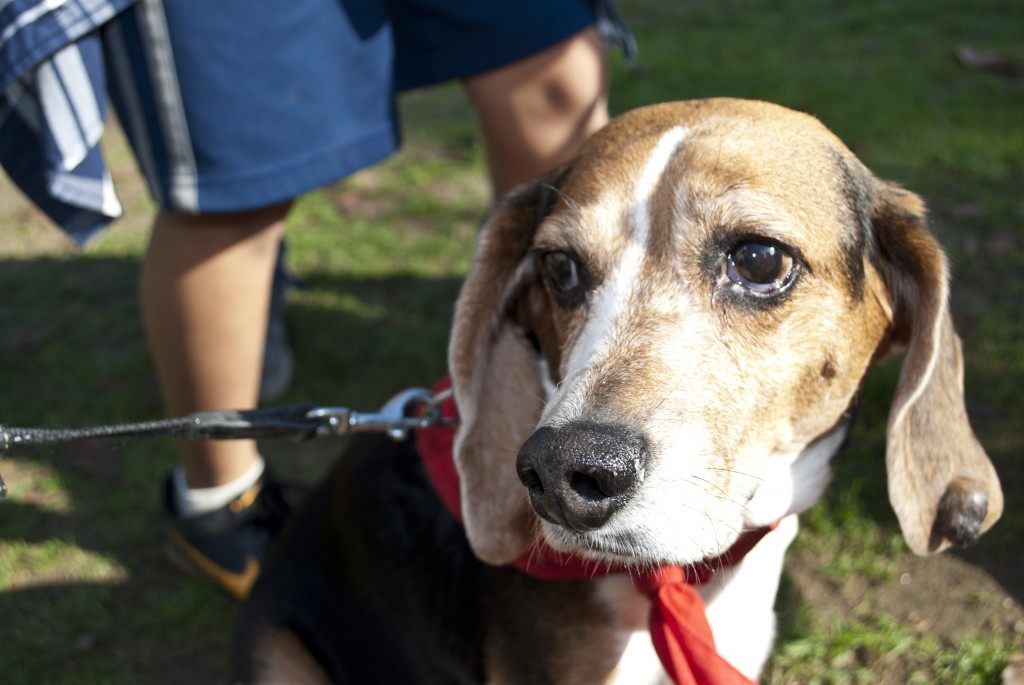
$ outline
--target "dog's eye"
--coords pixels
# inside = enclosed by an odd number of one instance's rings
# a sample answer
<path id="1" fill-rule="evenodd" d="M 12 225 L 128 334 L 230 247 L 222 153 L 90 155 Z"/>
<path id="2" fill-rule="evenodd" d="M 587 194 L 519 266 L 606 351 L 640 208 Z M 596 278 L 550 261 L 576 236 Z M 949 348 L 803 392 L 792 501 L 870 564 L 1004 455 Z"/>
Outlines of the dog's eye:
<path id="1" fill-rule="evenodd" d="M 543 275 L 553 289 L 561 293 L 568 293 L 579 288 L 580 284 L 578 269 L 575 259 L 565 252 L 552 251 L 544 254 L 542 258 Z"/>
<path id="2" fill-rule="evenodd" d="M 792 280 L 795 270 L 795 259 L 780 247 L 774 244 L 750 240 L 738 244 L 727 254 L 726 275 L 732 281 L 751 291 L 761 294 L 771 294 L 787 286 Z"/>

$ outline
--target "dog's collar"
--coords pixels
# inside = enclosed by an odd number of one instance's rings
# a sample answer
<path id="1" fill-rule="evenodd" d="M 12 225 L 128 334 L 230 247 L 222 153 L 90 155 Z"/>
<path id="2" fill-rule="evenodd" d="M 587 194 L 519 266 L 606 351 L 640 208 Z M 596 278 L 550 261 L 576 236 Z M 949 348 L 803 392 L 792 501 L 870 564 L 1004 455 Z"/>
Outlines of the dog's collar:
<path id="1" fill-rule="evenodd" d="M 766 535 L 773 530 L 773 526 L 746 532 L 725 554 L 694 568 L 668 565 L 649 571 L 640 572 L 635 569 L 556 552 L 540 539 L 512 563 L 518 570 L 534 578 L 553 581 L 579 580 L 617 573 L 628 573 L 639 590 L 647 594 L 651 600 L 649 627 L 653 643 L 665 670 L 677 685 L 752 685 L 752 681 L 738 671 L 717 653 L 701 596 L 695 588 L 711 579 L 715 572 L 736 564 Z M 415 432 L 417 447 L 432 486 L 450 513 L 461 523 L 462 519 L 459 480 L 454 461 L 454 427 L 421 429 Z M 442 407 L 442 416 L 454 418 L 458 415 L 454 401 L 449 400 Z M 435 393 L 450 387 L 450 380 L 446 377 L 434 387 Z"/>

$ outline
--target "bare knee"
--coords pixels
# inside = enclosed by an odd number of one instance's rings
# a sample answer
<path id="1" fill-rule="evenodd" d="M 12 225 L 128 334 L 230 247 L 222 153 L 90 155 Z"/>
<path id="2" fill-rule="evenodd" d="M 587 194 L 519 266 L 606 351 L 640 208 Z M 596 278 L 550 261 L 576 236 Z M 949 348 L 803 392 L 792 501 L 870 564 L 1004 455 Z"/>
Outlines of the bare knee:
<path id="1" fill-rule="evenodd" d="M 175 272 L 191 269 L 206 261 L 230 254 L 245 256 L 255 265 L 273 265 L 284 230 L 285 219 L 292 203 L 283 203 L 278 205 L 245 212 L 192 214 L 162 211 L 156 217 L 143 265 L 143 276 L 165 270 Z"/>

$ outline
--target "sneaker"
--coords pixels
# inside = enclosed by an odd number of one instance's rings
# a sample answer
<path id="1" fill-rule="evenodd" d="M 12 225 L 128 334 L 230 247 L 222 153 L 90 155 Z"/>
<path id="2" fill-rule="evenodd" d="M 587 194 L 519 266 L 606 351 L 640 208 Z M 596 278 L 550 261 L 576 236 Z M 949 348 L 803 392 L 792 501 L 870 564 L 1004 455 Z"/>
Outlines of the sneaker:
<path id="1" fill-rule="evenodd" d="M 285 314 L 288 290 L 293 287 L 299 287 L 299 282 L 284 268 L 284 259 L 286 246 L 283 240 L 279 250 L 273 279 L 259 395 L 260 404 L 273 402 L 286 392 L 294 377 L 294 355 L 291 345 Z"/>
<path id="2" fill-rule="evenodd" d="M 181 518 L 176 511 L 173 477 L 168 477 L 165 482 L 164 501 L 168 517 L 167 533 L 168 537 L 167 551 L 173 562 L 187 571 L 211 578 L 238 600 L 246 598 L 260 571 L 269 549 L 291 513 L 291 507 L 284 498 L 282 486 L 265 472 L 261 479 L 239 496 L 220 509 L 191 518 Z"/>

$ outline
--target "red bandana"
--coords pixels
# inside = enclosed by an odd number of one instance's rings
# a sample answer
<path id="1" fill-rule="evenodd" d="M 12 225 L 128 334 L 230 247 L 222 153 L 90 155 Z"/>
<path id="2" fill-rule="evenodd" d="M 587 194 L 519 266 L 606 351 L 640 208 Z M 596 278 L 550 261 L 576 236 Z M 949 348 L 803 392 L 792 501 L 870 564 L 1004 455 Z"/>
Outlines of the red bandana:
<path id="1" fill-rule="evenodd" d="M 767 527 L 745 533 L 725 554 L 704 564 L 702 569 L 685 569 L 681 566 L 665 565 L 653 571 L 642 572 L 623 566 L 617 567 L 578 556 L 556 552 L 540 539 L 512 563 L 518 570 L 535 578 L 554 581 L 586 579 L 613 573 L 628 573 L 639 590 L 647 594 L 651 600 L 649 628 L 654 646 L 665 670 L 677 685 L 753 685 L 753 681 L 742 674 L 717 653 L 702 599 L 694 587 L 708 581 L 716 570 L 738 563 L 771 529 Z M 458 475 L 454 463 L 454 428 L 432 428 L 415 431 L 415 439 L 426 471 L 435 490 L 446 507 L 458 521 L 462 522 Z M 449 400 L 443 407 L 444 417 L 457 417 L 454 401 Z M 447 377 L 433 389 L 439 391 L 451 386 Z"/>

